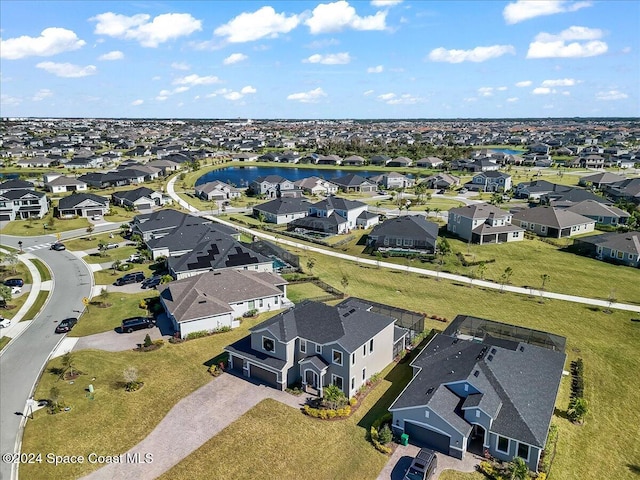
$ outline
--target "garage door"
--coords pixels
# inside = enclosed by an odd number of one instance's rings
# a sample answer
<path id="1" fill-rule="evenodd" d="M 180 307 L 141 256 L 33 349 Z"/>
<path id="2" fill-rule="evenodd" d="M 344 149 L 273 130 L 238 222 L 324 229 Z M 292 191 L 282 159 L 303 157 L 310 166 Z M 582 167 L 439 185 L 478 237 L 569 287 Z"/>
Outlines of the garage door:
<path id="1" fill-rule="evenodd" d="M 450 437 L 448 436 L 405 421 L 405 433 L 409 435 L 409 440 L 411 443 L 422 447 L 426 447 L 444 453 L 448 455 L 449 453 Z"/>
<path id="2" fill-rule="evenodd" d="M 277 374 L 252 364 L 250 366 L 250 377 L 254 379 L 258 380 L 270 386 L 278 388 L 277 379 Z"/>
<path id="3" fill-rule="evenodd" d="M 0 221 L 9 221 L 11 220 L 11 216 L 9 215 L 0 215 Z"/>
<path id="4" fill-rule="evenodd" d="M 102 215 L 102 210 L 98 209 L 96 210 L 87 210 L 87 216 L 100 215 Z"/>

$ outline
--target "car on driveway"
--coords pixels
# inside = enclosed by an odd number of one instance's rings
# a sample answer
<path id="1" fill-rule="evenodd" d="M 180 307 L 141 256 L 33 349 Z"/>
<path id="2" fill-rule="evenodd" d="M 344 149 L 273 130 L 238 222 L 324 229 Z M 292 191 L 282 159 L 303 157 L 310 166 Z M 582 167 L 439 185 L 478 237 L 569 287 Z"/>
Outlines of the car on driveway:
<path id="1" fill-rule="evenodd" d="M 66 248 L 64 244 L 60 242 L 53 243 L 50 247 L 51 250 L 60 251 L 66 250 Z"/>
<path id="2" fill-rule="evenodd" d="M 22 287 L 16 286 L 12 287 L 11 288 L 11 294 L 13 295 L 17 295 L 21 293 L 22 291 Z"/>
<path id="3" fill-rule="evenodd" d="M 132 272 L 121 277 L 114 282 L 114 285 L 121 286 L 129 284 L 142 282 L 145 278 L 143 272 Z"/>
<path id="4" fill-rule="evenodd" d="M 143 317 L 135 317 L 123 320 L 121 327 L 121 331 L 124 333 L 131 333 L 134 331 L 143 329 L 148 328 L 152 328 L 156 326 L 155 320 L 151 318 Z"/>
<path id="5" fill-rule="evenodd" d="M 21 287 L 25 284 L 24 283 L 23 279 L 17 278 L 14 278 L 3 281 L 5 286 L 14 287 Z"/>
<path id="6" fill-rule="evenodd" d="M 66 333 L 70 331 L 76 324 L 78 320 L 77 318 L 67 318 L 63 320 L 56 326 L 55 333 Z"/>
<path id="7" fill-rule="evenodd" d="M 119 244 L 117 243 L 106 243 L 103 248 L 106 250 L 118 248 L 119 246 Z"/>
<path id="8" fill-rule="evenodd" d="M 438 194 L 445 194 L 446 192 L 446 190 L 445 189 L 441 189 L 436 192 Z"/>
<path id="9" fill-rule="evenodd" d="M 0 317 L 0 328 L 6 328 L 10 326 L 12 322 L 12 319 L 4 318 L 5 317 Z"/>
<path id="10" fill-rule="evenodd" d="M 142 282 L 141 287 L 142 289 L 153 288 L 157 287 L 161 282 L 162 278 L 161 276 L 156 275 L 146 279 Z"/>
<path id="11" fill-rule="evenodd" d="M 428 480 L 432 477 L 437 465 L 437 456 L 433 450 L 426 448 L 422 448 L 413 460 L 409 468 L 406 472 L 403 480 Z"/>

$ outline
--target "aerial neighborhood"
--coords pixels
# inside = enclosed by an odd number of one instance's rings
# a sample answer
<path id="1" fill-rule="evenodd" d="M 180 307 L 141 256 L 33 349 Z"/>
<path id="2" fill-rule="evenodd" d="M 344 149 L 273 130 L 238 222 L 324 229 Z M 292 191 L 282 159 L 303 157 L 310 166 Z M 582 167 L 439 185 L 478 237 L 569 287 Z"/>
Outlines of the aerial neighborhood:
<path id="1" fill-rule="evenodd" d="M 313 458 L 327 464 L 351 451 L 353 478 L 402 478 L 401 459 L 425 447 L 436 452 L 439 478 L 447 478 L 447 469 L 481 473 L 484 478 L 547 478 L 553 465 L 553 478 L 583 478 L 605 448 L 617 452 L 633 443 L 637 414 L 637 343 L 640 338 L 640 121 L 631 119 L 577 119 L 430 121 L 31 119 L 5 118 L 0 125 L 0 311 L 3 358 L 8 358 L 31 323 L 50 330 L 42 340 L 45 366 L 25 411 L 22 451 L 74 453 L 73 446 L 110 455 L 138 452 L 141 441 L 159 448 L 149 458 L 168 456 L 166 471 L 139 474 L 139 478 L 200 478 L 197 464 L 217 478 L 225 476 L 216 459 L 240 448 L 257 463 L 270 461 L 268 451 L 288 456 Z M 19 465 L 25 478 L 125 478 L 121 465 Z M 638 461 L 623 454 L 611 461 L 617 479 L 638 472 Z M 153 439 L 166 434 L 182 445 L 183 454 Z M 67 309 L 63 318 L 40 315 L 49 304 Z M 318 478 L 346 478 L 323 467 Z M 83 428 L 102 432 L 102 439 L 86 438 Z M 527 476 L 508 477 L 519 465 Z M 122 411 L 111 421 L 114 404 Z"/>

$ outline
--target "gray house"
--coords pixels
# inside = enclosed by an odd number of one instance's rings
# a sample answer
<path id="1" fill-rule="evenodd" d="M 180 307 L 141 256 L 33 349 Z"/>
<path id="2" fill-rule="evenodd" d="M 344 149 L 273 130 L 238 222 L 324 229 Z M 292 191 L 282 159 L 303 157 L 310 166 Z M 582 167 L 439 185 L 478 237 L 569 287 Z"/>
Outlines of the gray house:
<path id="1" fill-rule="evenodd" d="M 490 204 L 484 203 L 467 205 L 463 207 L 450 209 L 448 215 L 447 231 L 452 233 L 468 241 L 481 244 L 520 241 L 524 239 L 524 229 L 512 224 L 512 214 Z"/>
<path id="2" fill-rule="evenodd" d="M 261 195 L 270 198 L 278 198 L 286 196 L 290 196 L 297 197 L 301 196 L 301 190 L 296 187 L 292 181 L 278 175 L 267 175 L 256 178 L 249 185 L 249 193 L 256 195 Z"/>
<path id="3" fill-rule="evenodd" d="M 574 246 L 580 253 L 594 257 L 599 260 L 635 267 L 640 267 L 640 232 L 635 231 L 633 232 L 615 233 L 615 232 L 578 238 L 574 242 Z"/>
<path id="4" fill-rule="evenodd" d="M 511 176 L 505 173 L 497 171 L 484 171 L 474 176 L 471 181 L 466 183 L 465 186 L 470 190 L 476 191 L 495 192 L 501 191 L 504 192 L 510 190 L 512 185 Z"/>
<path id="5" fill-rule="evenodd" d="M 117 191 L 112 194 L 112 200 L 114 204 L 125 207 L 133 208 L 140 211 L 149 210 L 157 206 L 161 206 L 165 203 L 165 199 L 162 193 L 153 190 L 146 187 L 141 187 L 131 190 Z"/>
<path id="6" fill-rule="evenodd" d="M 630 217 L 629 213 L 617 207 L 603 204 L 593 200 L 586 200 L 567 208 L 567 211 L 579 214 L 592 219 L 598 224 L 610 225 L 617 226 L 615 225 L 625 224 Z"/>
<path id="7" fill-rule="evenodd" d="M 148 239 L 145 243 L 147 248 L 151 254 L 151 258 L 155 260 L 162 256 L 167 257 L 178 257 L 187 254 L 204 242 L 210 242 L 221 237 L 229 237 L 239 241 L 240 233 L 231 227 L 217 223 L 195 224 L 187 223 L 183 225 L 175 227 L 166 233 Z"/>
<path id="8" fill-rule="evenodd" d="M 211 223 L 211 221 L 201 217 L 197 217 L 172 209 L 165 209 L 146 214 L 136 215 L 131 224 L 131 229 L 134 234 L 139 234 L 145 242 L 153 238 L 159 238 L 172 233 L 176 228 L 202 224 Z"/>
<path id="9" fill-rule="evenodd" d="M 523 458 L 531 470 L 537 471 L 540 457 L 545 445 L 565 362 L 564 338 L 520 327 L 515 327 L 472 317 L 458 316 L 442 334 L 436 334 L 411 364 L 413 368 L 413 378 L 389 409 L 393 416 L 393 429 L 396 434 L 409 434 L 409 441 L 460 459 L 469 451 L 481 455 L 486 451 L 498 459 L 510 461 L 516 456 Z"/>
<path id="10" fill-rule="evenodd" d="M 29 189 L 13 189 L 0 193 L 0 220 L 5 221 L 9 221 L 18 219 L 41 218 L 48 212 L 49 208 L 47 198 L 44 193 Z"/>
<path id="11" fill-rule="evenodd" d="M 212 331 L 225 327 L 234 328 L 240 325 L 239 319 L 246 313 L 252 310 L 263 312 L 284 308 L 291 305 L 286 296 L 286 288 L 287 282 L 278 275 L 272 273 L 240 270 L 224 270 L 219 272 L 210 272 L 176 281 L 159 287 L 160 300 L 175 330 L 183 338 L 190 333 L 201 331 Z"/>
<path id="12" fill-rule="evenodd" d="M 216 180 L 215 181 L 209 182 L 195 186 L 195 195 L 204 200 L 211 201 L 223 201 L 241 197 L 242 193 L 242 190 L 236 188 L 226 183 Z"/>
<path id="13" fill-rule="evenodd" d="M 427 221 L 424 217 L 416 215 L 407 215 L 386 220 L 382 223 L 374 227 L 367 240 L 367 244 L 381 251 L 388 250 L 396 250 L 419 251 L 427 253 L 434 253 L 436 249 L 437 238 L 439 226 L 435 223 Z"/>
<path id="14" fill-rule="evenodd" d="M 548 206 L 533 207 L 535 208 L 524 209 L 514 214 L 512 220 L 515 225 L 532 232 L 540 236 L 558 238 L 569 237 L 594 231 L 595 225 L 595 221 L 590 218 L 584 216 L 564 209 Z"/>
<path id="15" fill-rule="evenodd" d="M 74 193 L 59 200 L 58 208 L 58 214 L 61 218 L 77 216 L 82 217 L 90 217 L 94 215 L 104 216 L 109 210 L 109 199 L 94 194 L 86 193 Z"/>
<path id="16" fill-rule="evenodd" d="M 285 224 L 299 218 L 307 216 L 310 203 L 306 199 L 298 198 L 275 198 L 275 199 L 253 207 L 253 216 L 259 218 L 262 214 L 265 222 L 279 224 Z"/>
<path id="17" fill-rule="evenodd" d="M 305 301 L 250 329 L 250 335 L 226 347 L 225 351 L 229 353 L 230 367 L 245 376 L 262 382 L 277 389 L 283 390 L 290 385 L 301 382 L 305 390 L 322 396 L 323 388 L 331 384 L 338 386 L 349 398 L 376 373 L 381 371 L 393 360 L 394 342 L 405 342 L 405 334 L 396 334 L 395 318 L 371 311 L 372 306 L 362 299 L 350 298 L 334 307 L 319 302 Z"/>

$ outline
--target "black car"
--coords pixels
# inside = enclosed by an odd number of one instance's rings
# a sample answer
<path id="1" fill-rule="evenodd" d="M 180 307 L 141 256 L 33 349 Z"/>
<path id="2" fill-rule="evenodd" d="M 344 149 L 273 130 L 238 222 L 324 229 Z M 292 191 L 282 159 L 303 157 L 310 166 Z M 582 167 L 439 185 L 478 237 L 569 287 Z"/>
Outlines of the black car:
<path id="1" fill-rule="evenodd" d="M 50 247 L 51 250 L 60 251 L 66 250 L 66 248 L 64 244 L 59 242 L 53 243 Z"/>
<path id="2" fill-rule="evenodd" d="M 153 328 L 156 324 L 154 319 L 145 317 L 134 317 L 122 321 L 121 332 L 131 333 L 136 330 L 139 330 L 147 328 Z"/>
<path id="3" fill-rule="evenodd" d="M 14 279 L 9 279 L 4 281 L 4 285 L 6 286 L 13 287 L 20 287 L 24 286 L 24 282 L 23 279 L 17 278 L 12 278 Z"/>
<path id="4" fill-rule="evenodd" d="M 162 278 L 161 276 L 153 276 L 146 279 L 142 282 L 141 287 L 142 289 L 153 288 L 157 287 L 161 282 Z"/>
<path id="5" fill-rule="evenodd" d="M 128 274 L 127 274 L 122 277 L 118 279 L 114 283 L 116 286 L 120 286 L 129 284 L 142 282 L 145 278 L 143 272 L 133 272 Z"/>
<path id="6" fill-rule="evenodd" d="M 410 467 L 407 471 L 404 477 L 404 480 L 429 480 L 432 476 L 437 466 L 437 456 L 433 450 L 426 448 L 422 448 L 413 460 Z"/>
<path id="7" fill-rule="evenodd" d="M 437 191 L 437 194 L 445 194 L 446 192 L 446 190 L 445 189 L 441 189 Z"/>
<path id="8" fill-rule="evenodd" d="M 66 333 L 70 331 L 74 327 L 78 320 L 77 318 L 67 318 L 63 320 L 62 320 L 57 326 L 55 330 L 56 333 Z"/>

